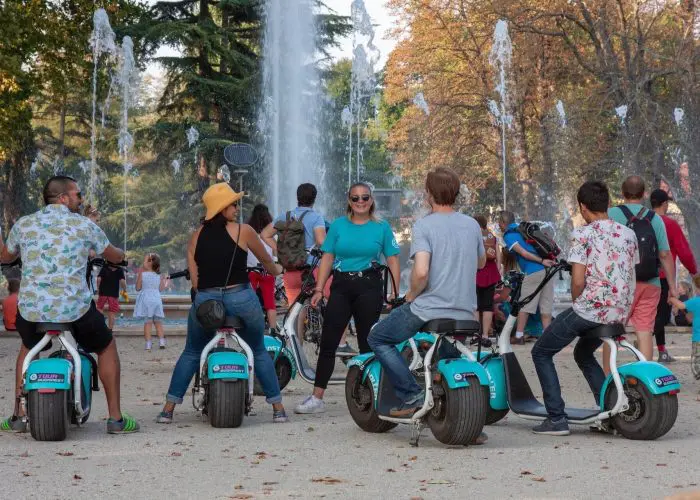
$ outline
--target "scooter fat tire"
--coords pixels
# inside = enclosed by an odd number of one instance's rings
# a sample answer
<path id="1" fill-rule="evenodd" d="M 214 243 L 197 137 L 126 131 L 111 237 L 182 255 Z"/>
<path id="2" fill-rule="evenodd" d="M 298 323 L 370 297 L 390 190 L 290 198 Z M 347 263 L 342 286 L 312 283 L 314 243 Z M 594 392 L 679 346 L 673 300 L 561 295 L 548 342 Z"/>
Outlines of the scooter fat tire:
<path id="1" fill-rule="evenodd" d="M 287 357 L 281 354 L 280 354 L 275 364 L 275 370 L 279 385 L 280 391 L 284 389 L 289 383 L 292 377 L 292 368 L 291 363 Z M 264 392 L 258 378 L 255 376 L 254 385 L 254 395 L 260 396 L 264 396 Z M 274 352 L 269 352 L 270 356 L 274 359 Z"/>
<path id="2" fill-rule="evenodd" d="M 436 439 L 446 445 L 468 445 L 477 439 L 481 433 L 485 424 L 488 405 L 488 388 L 482 386 L 476 376 L 470 375 L 466 378 L 470 385 L 450 390 L 443 376 L 441 382 L 443 395 L 434 399 L 435 405 L 427 415 L 427 422 Z"/>
<path id="3" fill-rule="evenodd" d="M 396 427 L 396 423 L 380 420 L 374 406 L 374 401 L 375 397 L 372 386 L 368 379 L 362 380 L 362 372 L 358 366 L 352 366 L 348 372 L 346 377 L 345 388 L 346 402 L 352 418 L 359 427 L 366 432 L 375 433 L 384 433 Z M 359 402 L 360 391 L 364 393 L 364 397 Z"/>
<path id="4" fill-rule="evenodd" d="M 208 408 L 208 415 L 212 426 L 216 428 L 236 428 L 242 425 L 244 415 L 247 389 L 247 381 L 242 379 L 230 380 L 215 379 L 209 382 Z"/>
<path id="5" fill-rule="evenodd" d="M 489 407 L 487 411 L 486 419 L 485 421 L 485 425 L 492 425 L 503 419 L 509 412 L 508 408 L 501 410 L 496 410 Z"/>
<path id="6" fill-rule="evenodd" d="M 616 415 L 610 419 L 611 424 L 620 434 L 628 439 L 637 440 L 654 440 L 666 434 L 674 426 L 678 412 L 678 404 L 677 395 L 668 393 L 653 395 L 643 383 L 639 382 L 629 388 L 625 387 L 630 403 L 630 408 L 627 412 Z M 605 396 L 605 409 L 613 408 L 617 398 L 617 388 L 611 385 Z M 636 414 L 637 418 L 632 419 Z"/>
<path id="7" fill-rule="evenodd" d="M 30 430 L 31 434 L 36 441 L 62 441 L 66 438 L 69 425 L 68 398 L 68 391 L 64 390 L 57 390 L 52 393 L 40 393 L 36 390 L 31 390 L 28 395 L 28 414 Z"/>

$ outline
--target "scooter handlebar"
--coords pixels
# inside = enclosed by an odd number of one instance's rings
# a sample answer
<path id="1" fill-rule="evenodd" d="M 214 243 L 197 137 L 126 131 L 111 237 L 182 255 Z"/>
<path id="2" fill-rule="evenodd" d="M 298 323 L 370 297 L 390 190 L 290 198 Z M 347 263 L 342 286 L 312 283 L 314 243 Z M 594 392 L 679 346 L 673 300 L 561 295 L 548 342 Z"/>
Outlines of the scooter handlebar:
<path id="1" fill-rule="evenodd" d="M 189 269 L 184 269 L 186 270 L 179 271 L 172 273 L 169 274 L 168 278 L 172 280 L 175 279 L 184 277 L 188 280 L 190 280 L 190 273 Z"/>

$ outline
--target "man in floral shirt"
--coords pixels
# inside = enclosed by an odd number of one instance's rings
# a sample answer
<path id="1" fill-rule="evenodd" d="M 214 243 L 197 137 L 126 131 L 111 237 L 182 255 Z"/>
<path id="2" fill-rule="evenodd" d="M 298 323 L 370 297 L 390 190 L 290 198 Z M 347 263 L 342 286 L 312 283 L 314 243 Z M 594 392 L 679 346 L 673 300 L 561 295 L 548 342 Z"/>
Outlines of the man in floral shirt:
<path id="1" fill-rule="evenodd" d="M 576 338 L 580 337 L 574 350 L 574 358 L 585 376 L 597 403 L 605 377 L 603 370 L 595 358 L 594 353 L 603 342 L 598 338 L 587 338 L 584 333 L 602 324 L 625 323 L 631 307 L 635 288 L 635 266 L 639 261 L 637 238 L 632 230 L 608 218 L 609 194 L 607 186 L 603 182 L 591 181 L 582 185 L 577 194 L 580 212 L 588 225 L 573 230 L 568 262 L 572 264 L 571 279 L 572 307 L 558 315 L 533 347 L 532 356 L 542 388 L 544 402 L 549 418 L 532 430 L 537 434 L 568 435 L 569 430 L 558 378 L 552 358 Z"/>
<path id="2" fill-rule="evenodd" d="M 28 351 L 40 341 L 44 334 L 37 332 L 37 322 L 72 323 L 74 339 L 87 351 L 97 353 L 99 374 L 105 390 L 109 414 L 107 429 L 112 434 L 138 431 L 138 423 L 120 411 L 120 364 L 115 342 L 102 314 L 96 309 L 86 278 L 88 257 L 91 250 L 113 262 L 122 262 L 125 252 L 112 246 L 102 230 L 89 219 L 80 215 L 82 194 L 75 180 L 65 176 L 55 176 L 48 181 L 43 190 L 43 196 L 46 206 L 37 212 L 19 219 L 10 232 L 5 247 L 0 240 L 3 262 L 11 262 L 20 256 L 22 260 L 22 285 L 19 295 L 17 322 L 17 329 L 23 341 L 17 361 L 16 388 L 17 397 L 21 394 L 21 367 Z M 0 430 L 26 431 L 26 420 L 22 418 L 24 410 L 16 405 L 14 416 L 0 423 Z"/>

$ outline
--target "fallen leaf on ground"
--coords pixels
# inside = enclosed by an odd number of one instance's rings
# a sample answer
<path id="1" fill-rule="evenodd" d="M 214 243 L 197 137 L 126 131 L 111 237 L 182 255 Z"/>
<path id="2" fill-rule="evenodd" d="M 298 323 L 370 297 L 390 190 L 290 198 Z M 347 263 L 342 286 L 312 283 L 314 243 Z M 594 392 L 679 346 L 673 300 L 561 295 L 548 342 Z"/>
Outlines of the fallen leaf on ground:
<path id="1" fill-rule="evenodd" d="M 262 483 L 262 484 L 266 486 L 279 484 L 278 482 L 272 481 L 266 481 Z"/>
<path id="2" fill-rule="evenodd" d="M 409 461 L 415 461 L 419 458 L 417 456 L 413 456 L 409 458 Z"/>
<path id="3" fill-rule="evenodd" d="M 28 477 L 32 475 L 30 472 L 25 471 L 21 473 L 24 475 L 22 476 Z"/>
<path id="4" fill-rule="evenodd" d="M 345 481 L 343 480 L 338 478 L 334 478 L 329 476 L 325 476 L 325 477 L 314 478 L 313 477 L 311 481 L 315 483 L 330 484 L 337 484 L 342 483 Z"/>
<path id="5" fill-rule="evenodd" d="M 447 480 L 430 480 L 426 483 L 429 484 L 455 484 L 451 481 Z"/>
<path id="6" fill-rule="evenodd" d="M 657 463 L 656 466 L 659 467 L 665 467 L 668 465 L 664 463 Z"/>
<path id="7" fill-rule="evenodd" d="M 532 480 L 538 482 L 546 482 L 546 479 L 543 477 L 533 477 Z"/>
<path id="8" fill-rule="evenodd" d="M 531 472 L 527 470 L 522 470 L 520 473 L 520 475 L 532 475 L 532 472 Z"/>
<path id="9" fill-rule="evenodd" d="M 177 457 L 182 456 L 182 453 L 178 452 L 172 452 L 170 456 Z"/>
<path id="10" fill-rule="evenodd" d="M 62 456 L 69 457 L 74 455 L 74 453 L 72 452 L 58 452 L 57 455 Z"/>
<path id="11" fill-rule="evenodd" d="M 471 476 L 471 479 L 476 480 L 483 480 L 487 479 L 485 477 Z"/>
<path id="12" fill-rule="evenodd" d="M 23 453 L 19 455 L 19 457 L 24 458 L 26 458 L 30 456 L 28 452 L 27 451 L 23 452 Z"/>
<path id="13" fill-rule="evenodd" d="M 242 493 L 241 493 L 228 497 L 231 499 L 249 499 L 254 498 L 252 494 Z"/>
<path id="14" fill-rule="evenodd" d="M 76 480 L 80 480 L 83 478 L 80 475 L 76 474 L 74 474 L 73 479 Z"/>
<path id="15" fill-rule="evenodd" d="M 386 472 L 396 472 L 396 470 L 391 468 L 387 469 L 386 468 Z"/>

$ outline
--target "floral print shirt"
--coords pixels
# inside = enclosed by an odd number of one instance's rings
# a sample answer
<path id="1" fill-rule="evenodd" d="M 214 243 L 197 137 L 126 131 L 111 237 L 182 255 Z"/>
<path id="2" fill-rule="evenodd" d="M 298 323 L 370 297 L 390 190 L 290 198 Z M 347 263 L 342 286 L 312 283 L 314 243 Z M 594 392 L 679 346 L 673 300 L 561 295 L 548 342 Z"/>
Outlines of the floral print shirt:
<path id="1" fill-rule="evenodd" d="M 20 218 L 10 231 L 7 241 L 8 250 L 15 254 L 19 253 L 22 260 L 22 276 L 18 308 L 22 317 L 31 322 L 72 322 L 83 316 L 89 309 L 93 296 L 87 285 L 86 274 L 89 251 L 93 250 L 98 254 L 103 253 L 110 243 L 103 231 L 89 219 L 71 211 L 63 205 L 51 204 L 33 214 Z"/>
<path id="2" fill-rule="evenodd" d="M 632 230 L 612 220 L 607 219 L 595 221 L 585 226 L 577 228 L 572 232 L 572 239 L 568 262 L 585 265 L 585 287 L 580 296 L 574 301 L 573 308 L 576 314 L 589 321 L 601 324 L 625 323 L 629 314 L 634 294 L 636 279 L 634 266 L 640 262 L 636 235 Z"/>

